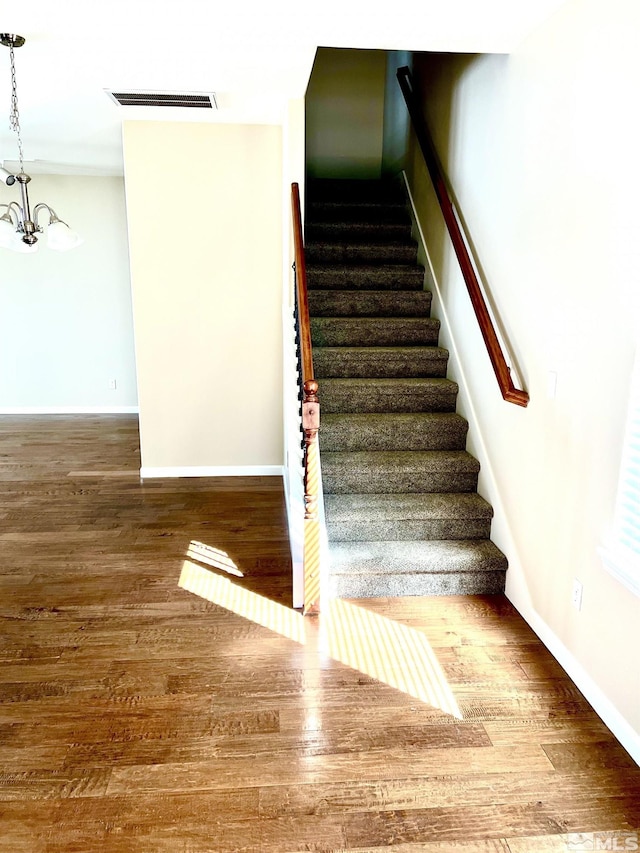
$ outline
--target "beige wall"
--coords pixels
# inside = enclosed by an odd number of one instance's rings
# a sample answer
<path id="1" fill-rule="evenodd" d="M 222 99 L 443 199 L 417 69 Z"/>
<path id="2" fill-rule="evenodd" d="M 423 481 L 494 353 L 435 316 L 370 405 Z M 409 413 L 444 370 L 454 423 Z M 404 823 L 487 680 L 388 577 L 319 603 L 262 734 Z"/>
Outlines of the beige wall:
<path id="1" fill-rule="evenodd" d="M 596 549 L 607 540 L 611 526 L 630 373 L 637 342 L 640 294 L 638 236 L 640 232 L 638 151 L 635 109 L 640 71 L 640 10 L 635 0 L 614 0 L 603 9 L 597 0 L 571 1 L 510 56 L 415 58 L 427 94 L 425 105 L 447 171 L 494 298 L 514 345 L 532 401 L 526 410 L 502 402 L 420 159 L 415 153 L 409 171 L 443 302 L 434 309 L 451 322 L 453 337 L 444 328 L 444 344 L 453 348 L 452 371 L 462 384 L 460 408 L 474 422 L 469 446 L 482 462 L 481 489 L 495 506 L 494 538 L 510 557 L 507 593 L 540 634 L 568 656 L 612 713 L 638 751 L 640 727 L 640 600 L 604 570 Z M 585 584 L 581 612 L 571 606 L 573 578 Z M 557 396 L 548 396 L 549 373 L 557 373 Z"/>
<path id="2" fill-rule="evenodd" d="M 263 466 L 283 465 L 282 404 L 282 178 L 281 130 L 277 126 L 125 122 L 123 134 L 139 398 L 143 472 L 157 473 L 159 469 L 229 469 L 231 473 Z"/>
<path id="3" fill-rule="evenodd" d="M 386 57 L 385 51 L 319 48 L 307 90 L 306 105 L 306 153 L 308 174 L 312 177 L 351 177 L 380 178 L 382 162 Z"/>
<path id="4" fill-rule="evenodd" d="M 46 248 L 46 234 L 40 237 L 36 254 L 19 254 L 0 247 L 0 412 L 131 411 L 137 406 L 132 314 L 123 178 L 34 174 L 29 189 L 32 208 L 39 202 L 49 203 L 60 217 L 83 236 L 83 244 L 62 254 Z M 20 199 L 16 188 L 1 185 L 0 205 Z M 116 389 L 110 389 L 110 380 L 116 380 Z"/>

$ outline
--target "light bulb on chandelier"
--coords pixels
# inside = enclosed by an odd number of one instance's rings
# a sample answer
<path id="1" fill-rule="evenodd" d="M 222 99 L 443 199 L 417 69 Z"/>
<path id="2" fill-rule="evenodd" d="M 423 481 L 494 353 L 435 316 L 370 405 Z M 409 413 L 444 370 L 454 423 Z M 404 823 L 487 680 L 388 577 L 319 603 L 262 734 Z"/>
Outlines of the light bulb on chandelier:
<path id="1" fill-rule="evenodd" d="M 31 253 L 37 250 L 38 234 L 44 231 L 39 219 L 43 213 L 48 214 L 47 245 L 55 251 L 66 251 L 80 245 L 82 238 L 59 218 L 53 208 L 44 203 L 37 203 L 31 213 L 28 191 L 28 185 L 32 178 L 24 172 L 23 159 L 23 149 L 20 128 L 17 93 L 14 49 L 22 46 L 25 42 L 24 37 L 14 34 L 0 33 L 0 42 L 10 50 L 11 85 L 10 127 L 16 133 L 20 166 L 20 171 L 15 175 L 0 166 L 0 184 L 13 187 L 17 182 L 20 193 L 20 202 L 0 203 L 0 247 L 24 253 Z"/>

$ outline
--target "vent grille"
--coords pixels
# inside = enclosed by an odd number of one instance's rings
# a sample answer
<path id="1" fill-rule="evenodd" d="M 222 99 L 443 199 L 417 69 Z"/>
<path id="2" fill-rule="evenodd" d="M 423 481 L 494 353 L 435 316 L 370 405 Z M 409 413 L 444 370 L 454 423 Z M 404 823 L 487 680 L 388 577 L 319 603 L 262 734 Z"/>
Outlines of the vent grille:
<path id="1" fill-rule="evenodd" d="M 215 94 L 168 92 L 152 92 L 148 91 L 126 92 L 117 92 L 107 91 L 110 98 L 122 106 L 163 107 L 217 109 Z"/>

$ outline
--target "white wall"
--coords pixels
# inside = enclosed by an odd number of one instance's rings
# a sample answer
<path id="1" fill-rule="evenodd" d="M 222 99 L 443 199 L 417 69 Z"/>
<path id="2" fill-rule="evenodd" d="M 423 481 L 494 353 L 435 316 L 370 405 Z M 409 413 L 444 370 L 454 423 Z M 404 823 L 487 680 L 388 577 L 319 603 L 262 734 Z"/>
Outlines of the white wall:
<path id="1" fill-rule="evenodd" d="M 301 439 L 301 419 L 298 395 L 299 391 L 297 357 L 295 340 L 294 299 L 295 276 L 292 267 L 295 256 L 292 223 L 291 183 L 298 183 L 301 200 L 301 209 L 304 213 L 305 153 L 305 99 L 296 99 L 289 102 L 283 129 L 283 296 L 282 305 L 283 327 L 283 373 L 284 487 L 287 510 L 293 577 L 293 607 L 302 607 L 304 603 L 303 555 L 304 541 L 304 496 Z"/>
<path id="2" fill-rule="evenodd" d="M 307 91 L 306 104 L 306 152 L 309 177 L 347 177 L 380 178 L 382 162 L 386 52 L 374 50 L 355 50 L 320 47 L 317 53 Z"/>
<path id="3" fill-rule="evenodd" d="M 82 235 L 85 243 L 70 252 L 58 253 L 46 248 L 46 238 L 40 237 L 38 253 L 26 255 L 0 248 L 0 412 L 125 410 L 137 405 L 130 285 L 123 182 L 122 178 L 51 176 L 36 175 L 29 186 L 32 206 L 41 201 L 50 204 L 61 218 Z M 1 186 L 0 204 L 19 199 L 17 190 Z M 109 390 L 109 380 L 116 379 L 116 390 Z"/>
<path id="4" fill-rule="evenodd" d="M 280 126 L 126 122 L 123 127 L 125 172 L 139 393 L 142 462 L 143 476 L 193 474 L 280 473 L 283 462 L 282 389 L 282 137 Z"/>
<path id="5" fill-rule="evenodd" d="M 469 447 L 482 460 L 481 489 L 497 509 L 492 536 L 510 558 L 507 592 L 520 611 L 583 680 L 620 737 L 640 757 L 640 600 L 604 571 L 596 550 L 607 538 L 612 519 L 629 379 L 637 342 L 640 301 L 640 216 L 636 113 L 637 83 L 640 78 L 640 8 L 634 0 L 612 0 L 604 9 L 598 0 L 573 0 L 509 56 L 439 57 L 422 62 L 421 80 L 426 89 L 425 107 L 446 169 L 498 308 L 517 351 L 532 402 L 526 410 L 502 401 L 418 155 L 409 169 L 446 314 L 454 329 L 455 343 L 444 333 L 444 343 L 457 350 L 451 367 L 464 386 L 459 407 L 474 423 Z M 570 600 L 575 576 L 585 584 L 582 611 L 576 612 Z M 548 398 L 549 372 L 557 372 L 557 395 Z"/>

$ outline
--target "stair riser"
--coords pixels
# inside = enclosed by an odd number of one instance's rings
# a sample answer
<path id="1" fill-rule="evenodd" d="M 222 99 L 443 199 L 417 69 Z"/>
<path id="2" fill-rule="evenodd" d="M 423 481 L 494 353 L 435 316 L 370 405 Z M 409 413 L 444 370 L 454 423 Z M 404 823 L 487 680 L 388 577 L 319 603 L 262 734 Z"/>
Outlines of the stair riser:
<path id="1" fill-rule="evenodd" d="M 429 317 L 432 298 L 430 293 L 426 291 L 409 292 L 387 291 L 318 291 L 310 290 L 309 295 L 309 310 L 311 316 L 320 317 L 362 316 L 367 317 Z"/>
<path id="2" fill-rule="evenodd" d="M 411 223 L 399 222 L 395 223 L 373 222 L 366 224 L 359 222 L 350 222 L 337 221 L 323 223 L 315 222 L 307 225 L 305 231 L 305 240 L 308 244 L 317 243 L 340 243 L 344 244 L 348 242 L 372 244 L 381 243 L 391 243 L 395 241 L 406 244 L 411 238 Z"/>
<path id="3" fill-rule="evenodd" d="M 320 380 L 320 396 L 322 411 L 329 413 L 390 413 L 455 412 L 457 389 L 424 388 L 407 390 L 401 387 L 396 390 L 379 386 L 359 389 L 350 382 L 338 387 L 330 380 Z"/>
<path id="4" fill-rule="evenodd" d="M 368 426 L 365 422 L 351 423 L 346 418 L 334 421 L 326 418 L 322 422 L 319 437 L 321 452 L 341 451 L 446 450 L 463 450 L 466 444 L 467 424 L 462 419 L 458 419 L 441 423 L 436 422 L 430 423 L 413 422 L 400 418 L 397 423 L 387 422 L 383 425 L 375 424 Z"/>
<path id="5" fill-rule="evenodd" d="M 389 243 L 381 245 L 371 244 L 311 244 L 305 248 L 305 258 L 310 263 L 323 263 L 332 264 L 355 263 L 363 264 L 374 263 L 403 264 L 415 264 L 417 260 L 417 248 L 415 244 L 406 245 Z"/>
<path id="6" fill-rule="evenodd" d="M 485 539 L 490 535 L 490 520 L 482 519 L 441 519 L 419 520 L 413 519 L 401 520 L 369 519 L 361 521 L 334 522 L 327 516 L 327 528 L 329 540 L 337 542 L 423 540 L 452 540 Z"/>
<path id="7" fill-rule="evenodd" d="M 392 267 L 388 266 L 362 267 L 352 266 L 314 267 L 308 263 L 307 270 L 307 284 L 310 289 L 321 289 L 344 290 L 349 289 L 363 290 L 422 291 L 424 287 L 424 270 L 417 267 Z"/>
<path id="8" fill-rule="evenodd" d="M 403 354 L 385 353 L 376 354 L 375 348 L 370 354 L 360 354 L 335 348 L 330 351 L 315 347 L 313 354 L 314 371 L 316 378 L 360 378 L 373 377 L 384 378 L 431 377 L 442 378 L 446 376 L 448 358 L 440 356 L 416 353 L 410 358 Z"/>
<path id="9" fill-rule="evenodd" d="M 310 178 L 307 187 L 307 199 L 314 203 L 350 204 L 396 205 L 402 205 L 406 208 L 406 191 L 401 180 L 386 180 L 382 182 L 376 179 L 341 178 L 329 179 L 318 179 Z"/>
<path id="10" fill-rule="evenodd" d="M 386 205 L 374 203 L 360 203 L 326 202 L 314 202 L 309 205 L 307 219 L 311 226 L 320 223 L 343 222 L 350 222 L 355 224 L 370 223 L 375 225 L 396 223 L 411 227 L 411 219 L 405 204 L 392 204 Z"/>
<path id="11" fill-rule="evenodd" d="M 311 318 L 311 329 L 312 345 L 320 347 L 346 346 L 351 347 L 384 346 L 392 347 L 405 346 L 436 346 L 438 342 L 440 321 L 428 318 Z"/>
<path id="12" fill-rule="evenodd" d="M 368 542 L 379 541 L 386 547 L 398 540 L 459 539 L 466 528 L 471 539 L 484 539 L 492 518 L 492 507 L 476 493 L 416 494 L 376 494 L 371 495 L 355 494 L 334 495 L 325 494 L 324 501 L 325 515 L 327 522 L 338 535 L 337 540 L 347 542 Z M 448 553 L 449 559 L 455 558 L 457 549 L 453 547 L 453 553 Z M 464 453 L 457 458 L 474 461 Z M 407 535 L 408 531 L 415 531 L 419 535 Z M 435 459 L 434 454 L 428 454 L 428 458 Z M 362 535 L 370 530 L 372 535 Z M 458 564 L 455 571 L 462 569 Z M 351 458 L 347 455 L 341 458 Z M 384 535 L 388 530 L 390 535 Z"/>
<path id="13" fill-rule="evenodd" d="M 478 572 L 425 574 L 377 575 L 362 575 L 356 576 L 332 575 L 329 579 L 329 595 L 336 598 L 357 598 L 444 595 L 485 595 L 504 593 L 506 571 L 490 572 Z"/>

